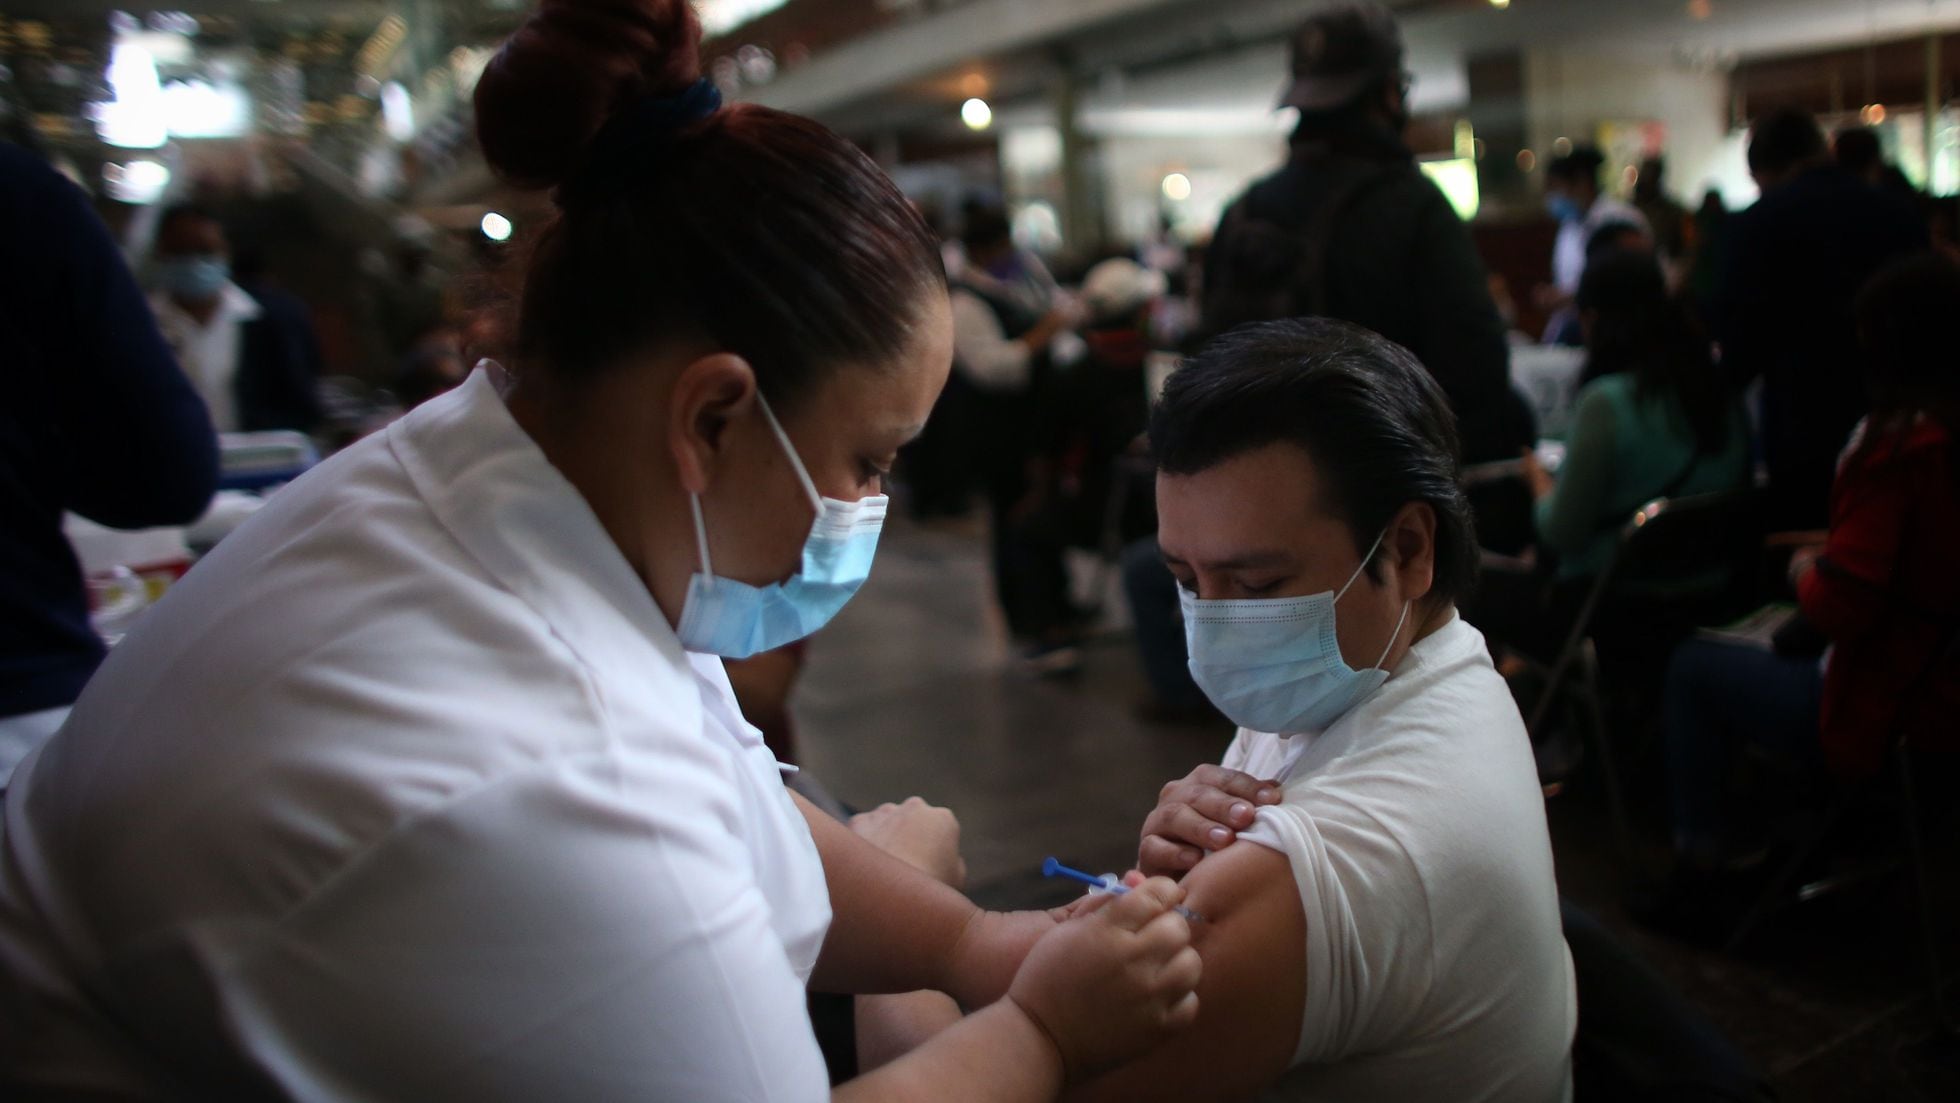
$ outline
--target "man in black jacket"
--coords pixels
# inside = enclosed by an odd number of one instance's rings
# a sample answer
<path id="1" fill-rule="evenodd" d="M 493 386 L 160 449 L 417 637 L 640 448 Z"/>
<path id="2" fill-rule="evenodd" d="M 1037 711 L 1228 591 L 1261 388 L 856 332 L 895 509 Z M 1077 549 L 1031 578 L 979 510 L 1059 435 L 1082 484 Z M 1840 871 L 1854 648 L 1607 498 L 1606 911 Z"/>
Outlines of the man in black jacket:
<path id="1" fill-rule="evenodd" d="M 1292 40 L 1292 80 L 1280 105 L 1301 111 L 1287 165 L 1256 184 L 1226 211 L 1206 260 L 1203 329 L 1213 336 L 1243 323 L 1319 314 L 1365 326 L 1411 350 L 1442 386 L 1457 414 L 1467 463 L 1514 458 L 1534 437 L 1530 416 L 1509 386 L 1506 333 L 1469 232 L 1441 191 L 1420 171 L 1401 137 L 1409 118 L 1401 36 L 1392 15 L 1375 3 L 1331 6 L 1309 18 Z M 1479 528 L 1492 529 L 1493 520 L 1480 509 Z"/>
<path id="2" fill-rule="evenodd" d="M 1301 111 L 1287 165 L 1254 185 L 1225 211 L 1204 263 L 1200 334 L 1210 338 L 1247 323 L 1317 315 L 1365 326 L 1409 349 L 1438 381 L 1452 404 L 1466 463 L 1514 460 L 1536 441 L 1530 410 L 1510 385 L 1506 327 L 1490 294 L 1487 276 L 1467 229 L 1445 196 L 1418 168 L 1402 137 L 1409 120 L 1403 39 L 1391 13 L 1367 0 L 1326 7 L 1306 20 L 1292 40 L 1291 80 L 1279 105 Z M 1124 581 L 1155 697 L 1151 710 L 1175 715 L 1198 711 L 1201 700 L 1183 667 L 1174 583 L 1146 541 L 1124 553 Z M 1521 480 L 1502 480 L 1470 491 L 1480 545 L 1516 555 L 1532 542 L 1531 495 Z"/>
<path id="3" fill-rule="evenodd" d="M 1859 290 L 1887 261 L 1928 245 L 1927 227 L 1911 207 L 1830 162 L 1822 130 L 1806 111 L 1786 110 L 1766 114 L 1752 125 L 1748 155 L 1751 171 L 1764 193 L 1757 203 L 1731 221 L 1717 299 L 1724 363 L 1739 384 L 1761 377 L 1763 454 L 1769 472 L 1772 526 L 1785 529 L 1824 529 L 1837 459 L 1853 427 L 1866 411 L 1853 307 Z"/>
<path id="4" fill-rule="evenodd" d="M 0 403 L 0 792 L 18 760 L 55 729 L 105 654 L 92 628 L 81 570 L 61 528 L 67 510 L 119 529 L 190 523 L 202 514 L 219 480 L 218 450 L 204 403 L 179 370 L 115 244 L 79 190 L 39 159 L 15 146 L 0 144 L 0 231 L 8 245 L 0 272 L 0 372 L 8 397 Z"/>

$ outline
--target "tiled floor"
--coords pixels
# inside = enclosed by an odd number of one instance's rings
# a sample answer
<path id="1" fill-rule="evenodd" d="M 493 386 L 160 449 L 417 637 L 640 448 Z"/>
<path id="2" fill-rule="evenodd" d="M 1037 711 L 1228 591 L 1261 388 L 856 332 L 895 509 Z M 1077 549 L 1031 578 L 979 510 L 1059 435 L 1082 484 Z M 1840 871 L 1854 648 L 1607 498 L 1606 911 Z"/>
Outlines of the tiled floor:
<path id="1" fill-rule="evenodd" d="M 971 893 L 989 907 L 1031 906 L 1065 900 L 1071 891 L 1039 878 L 1036 866 L 1049 853 L 1097 871 L 1125 869 L 1134 855 L 1136 831 L 1162 783 L 1223 752 L 1229 730 L 1146 725 L 1132 711 L 1144 690 L 1128 641 L 1118 634 L 1089 648 L 1084 672 L 1070 680 L 1037 680 L 1014 670 L 989 595 L 981 542 L 972 532 L 926 530 L 894 520 L 870 584 L 815 644 L 796 702 L 803 762 L 844 801 L 863 806 L 916 793 L 960 815 Z M 1550 805 L 1562 891 L 1599 916 L 1708 1014 L 1751 1060 L 1771 1074 L 1784 1100 L 1801 1101 L 1960 1101 L 1960 1063 L 1943 1047 L 1924 1056 L 1911 1045 L 1931 1027 L 1918 980 L 1903 890 L 1883 887 L 1860 895 L 1856 906 L 1824 902 L 1772 924 L 1745 954 L 1731 957 L 1654 938 L 1628 925 L 1617 904 L 1627 879 L 1591 792 L 1582 784 Z"/>

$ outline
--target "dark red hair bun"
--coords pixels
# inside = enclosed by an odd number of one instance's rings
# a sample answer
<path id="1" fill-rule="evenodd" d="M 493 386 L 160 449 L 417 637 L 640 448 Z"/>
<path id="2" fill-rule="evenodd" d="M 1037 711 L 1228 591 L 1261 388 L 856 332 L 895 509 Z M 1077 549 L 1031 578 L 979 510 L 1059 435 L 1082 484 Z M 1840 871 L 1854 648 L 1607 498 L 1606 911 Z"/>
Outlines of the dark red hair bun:
<path id="1" fill-rule="evenodd" d="M 582 164 L 588 144 L 613 113 L 642 96 L 676 94 L 700 78 L 699 23 L 688 0 L 546 0 L 486 65 L 473 96 L 479 142 L 487 163 L 504 181 L 519 187 L 545 189 L 561 183 Z"/>

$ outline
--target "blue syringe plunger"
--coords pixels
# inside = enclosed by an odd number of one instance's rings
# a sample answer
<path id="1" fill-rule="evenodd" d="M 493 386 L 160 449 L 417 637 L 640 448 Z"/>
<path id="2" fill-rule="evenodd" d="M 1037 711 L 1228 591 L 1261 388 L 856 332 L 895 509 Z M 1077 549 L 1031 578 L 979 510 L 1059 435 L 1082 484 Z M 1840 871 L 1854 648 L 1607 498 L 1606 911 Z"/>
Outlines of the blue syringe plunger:
<path id="1" fill-rule="evenodd" d="M 1045 877 L 1061 877 L 1087 885 L 1092 893 L 1105 893 L 1117 895 L 1127 894 L 1130 890 L 1115 874 L 1109 873 L 1099 876 L 1080 871 L 1061 864 L 1057 858 L 1049 855 L 1042 864 L 1042 872 Z M 1177 906 L 1172 909 L 1192 922 L 1200 921 L 1202 917 L 1187 907 Z"/>

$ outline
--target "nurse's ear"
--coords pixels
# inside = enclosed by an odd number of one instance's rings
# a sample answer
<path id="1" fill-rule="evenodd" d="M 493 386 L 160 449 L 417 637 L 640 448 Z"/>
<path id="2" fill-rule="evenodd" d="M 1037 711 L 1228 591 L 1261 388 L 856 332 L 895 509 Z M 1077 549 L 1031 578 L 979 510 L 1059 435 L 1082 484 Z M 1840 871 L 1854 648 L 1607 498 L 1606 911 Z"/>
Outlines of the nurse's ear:
<path id="1" fill-rule="evenodd" d="M 720 351 L 691 361 L 678 372 L 668 403 L 666 433 L 683 490 L 693 494 L 704 494 L 721 459 L 729 425 L 741 418 L 754 416 L 758 393 L 755 372 L 744 358 Z"/>
<path id="2" fill-rule="evenodd" d="M 1436 512 L 1430 504 L 1420 501 L 1405 503 L 1389 522 L 1383 541 L 1385 573 L 1393 575 L 1399 587 L 1401 598 L 1406 601 L 1421 601 L 1433 589 L 1436 564 Z"/>

